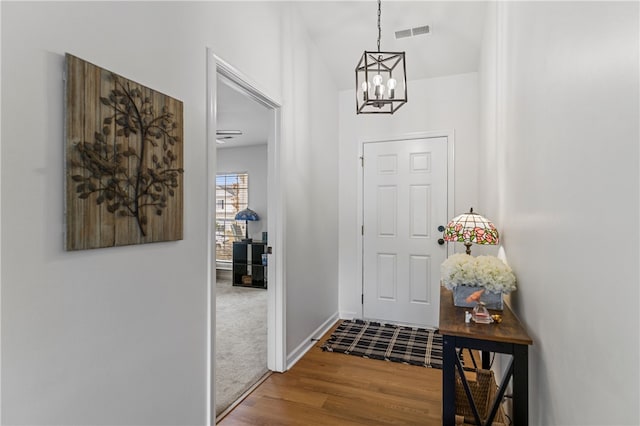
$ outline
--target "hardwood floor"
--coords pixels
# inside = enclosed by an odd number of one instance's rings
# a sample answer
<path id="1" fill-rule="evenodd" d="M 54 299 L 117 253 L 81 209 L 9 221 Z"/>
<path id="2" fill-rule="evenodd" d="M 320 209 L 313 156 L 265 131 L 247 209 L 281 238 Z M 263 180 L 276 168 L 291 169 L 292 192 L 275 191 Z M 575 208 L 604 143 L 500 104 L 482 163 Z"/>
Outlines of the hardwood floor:
<path id="1" fill-rule="evenodd" d="M 441 424 L 441 397 L 441 370 L 368 359 L 337 353 L 323 352 L 320 347 L 329 337 L 331 330 L 290 370 L 282 374 L 274 373 L 218 424 L 222 426 L 251 425 L 435 425 Z"/>

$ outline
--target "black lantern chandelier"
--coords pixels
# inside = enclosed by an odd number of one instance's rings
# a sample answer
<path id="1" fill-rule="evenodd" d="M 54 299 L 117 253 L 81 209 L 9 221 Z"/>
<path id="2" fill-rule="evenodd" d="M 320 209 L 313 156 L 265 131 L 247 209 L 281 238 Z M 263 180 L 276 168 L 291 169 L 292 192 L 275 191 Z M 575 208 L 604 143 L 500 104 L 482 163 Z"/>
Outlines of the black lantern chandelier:
<path id="1" fill-rule="evenodd" d="M 380 51 L 381 27 L 381 0 L 378 0 L 378 28 L 377 51 L 365 51 L 356 68 L 356 92 L 357 114 L 374 113 L 392 114 L 399 108 L 407 102 L 406 68 L 405 57 L 405 52 L 384 52 Z"/>

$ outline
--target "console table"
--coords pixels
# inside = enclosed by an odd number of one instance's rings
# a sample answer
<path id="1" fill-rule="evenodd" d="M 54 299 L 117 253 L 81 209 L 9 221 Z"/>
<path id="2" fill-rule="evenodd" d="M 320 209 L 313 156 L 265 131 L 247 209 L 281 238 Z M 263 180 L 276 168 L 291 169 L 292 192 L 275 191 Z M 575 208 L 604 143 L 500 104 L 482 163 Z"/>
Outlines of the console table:
<path id="1" fill-rule="evenodd" d="M 492 408 L 486 423 L 491 424 L 503 398 L 509 380 L 513 379 L 513 424 L 519 426 L 528 425 L 528 346 L 533 343 L 523 326 L 506 304 L 503 311 L 491 311 L 491 313 L 500 313 L 503 319 L 501 323 L 485 324 L 465 323 L 465 311 L 470 311 L 470 308 L 454 307 L 452 291 L 441 286 L 440 293 L 440 307 L 439 330 L 443 337 L 443 380 L 442 384 L 443 396 L 443 426 L 455 425 L 455 373 L 457 368 L 464 386 L 467 382 L 456 348 L 466 348 L 482 351 L 482 360 L 483 368 L 489 368 L 488 352 L 504 353 L 512 355 L 502 379 Z M 470 400 L 470 406 L 475 407 L 474 403 Z M 481 423 L 477 417 L 476 409 L 476 422 Z"/>

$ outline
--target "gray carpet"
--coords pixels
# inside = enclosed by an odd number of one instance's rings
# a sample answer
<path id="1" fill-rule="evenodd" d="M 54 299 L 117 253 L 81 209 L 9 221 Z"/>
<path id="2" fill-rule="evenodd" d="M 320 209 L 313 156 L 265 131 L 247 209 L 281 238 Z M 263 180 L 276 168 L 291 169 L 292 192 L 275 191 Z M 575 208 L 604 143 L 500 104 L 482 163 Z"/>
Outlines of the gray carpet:
<path id="1" fill-rule="evenodd" d="M 216 342 L 215 346 L 216 368 L 216 415 L 220 414 L 267 372 L 267 291 L 263 289 L 257 289 L 232 286 L 230 280 L 218 278 L 216 289 Z"/>

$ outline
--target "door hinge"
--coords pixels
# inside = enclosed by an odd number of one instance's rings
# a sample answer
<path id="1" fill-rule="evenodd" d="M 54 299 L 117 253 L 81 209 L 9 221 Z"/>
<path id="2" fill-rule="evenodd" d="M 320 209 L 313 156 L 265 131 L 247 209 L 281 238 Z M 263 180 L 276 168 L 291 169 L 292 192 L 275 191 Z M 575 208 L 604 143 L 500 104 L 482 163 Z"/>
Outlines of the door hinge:
<path id="1" fill-rule="evenodd" d="M 361 167 L 364 167 L 364 156 L 361 156 L 359 157 L 361 161 Z"/>
<path id="2" fill-rule="evenodd" d="M 364 233 L 364 227 L 362 224 L 361 229 L 361 234 L 363 237 Z"/>
<path id="3" fill-rule="evenodd" d="M 364 294 L 361 294 L 361 303 L 363 306 L 364 302 Z"/>

